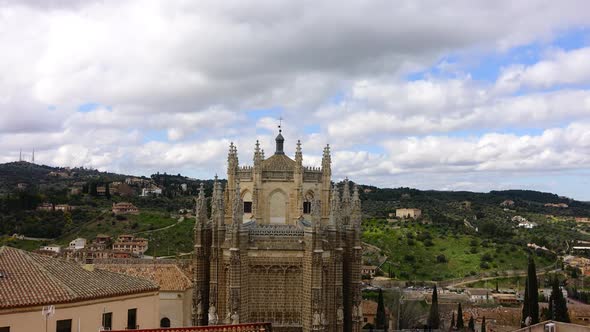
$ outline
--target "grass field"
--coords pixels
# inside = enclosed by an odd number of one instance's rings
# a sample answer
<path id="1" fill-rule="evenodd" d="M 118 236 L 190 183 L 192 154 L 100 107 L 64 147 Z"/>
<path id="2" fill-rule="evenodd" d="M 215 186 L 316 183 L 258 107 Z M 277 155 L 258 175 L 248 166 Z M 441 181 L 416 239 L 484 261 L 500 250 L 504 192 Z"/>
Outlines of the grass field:
<path id="1" fill-rule="evenodd" d="M 502 271 L 511 270 L 521 270 L 526 268 L 528 253 L 524 247 L 505 243 L 499 243 L 483 240 L 474 235 L 464 234 L 454 234 L 452 230 L 437 226 L 414 223 L 401 224 L 394 226 L 389 224 L 384 220 L 368 220 L 363 223 L 363 241 L 372 244 L 381 248 L 382 254 L 388 257 L 388 261 L 382 268 L 387 274 L 390 268 L 395 277 L 402 280 L 431 280 L 435 281 L 495 272 L 501 275 Z M 544 257 L 537 257 L 537 266 L 546 266 L 554 262 Z"/>
<path id="2" fill-rule="evenodd" d="M 40 246 L 50 244 L 44 241 L 40 241 L 24 240 L 14 239 L 8 236 L 0 236 L 0 246 L 8 246 L 29 251 L 37 250 Z"/>
<path id="3" fill-rule="evenodd" d="M 94 239 L 97 234 L 106 234 L 115 237 L 121 234 L 137 233 L 156 229 L 172 225 L 178 221 L 170 217 L 168 213 L 157 211 L 144 210 L 140 214 L 136 215 L 113 216 L 110 212 L 102 214 L 95 219 L 90 221 L 78 230 L 68 234 L 57 241 L 60 245 L 65 245 L 75 238 L 80 237 L 90 240 Z"/>
<path id="4" fill-rule="evenodd" d="M 184 220 L 175 226 L 161 231 L 149 233 L 141 233 L 137 235 L 148 238 L 150 241 L 150 248 L 146 254 L 147 255 L 166 256 L 189 252 L 193 251 L 193 238 L 194 218 L 189 218 Z"/>

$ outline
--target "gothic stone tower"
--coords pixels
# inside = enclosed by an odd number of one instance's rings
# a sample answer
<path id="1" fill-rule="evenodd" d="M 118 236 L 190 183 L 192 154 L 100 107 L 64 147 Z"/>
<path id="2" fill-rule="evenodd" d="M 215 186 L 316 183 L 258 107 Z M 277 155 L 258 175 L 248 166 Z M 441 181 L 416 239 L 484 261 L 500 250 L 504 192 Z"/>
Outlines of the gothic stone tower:
<path id="1" fill-rule="evenodd" d="M 301 146 L 298 141 L 294 160 L 285 155 L 283 149 L 284 139 L 280 131 L 276 141 L 276 150 L 273 156 L 266 158 L 257 141 L 252 166 L 239 167 L 236 146 L 231 144 L 229 149 L 227 183 L 225 189 L 215 180 L 211 201 L 211 216 L 207 215 L 207 199 L 202 188 L 197 198 L 194 234 L 194 278 L 193 321 L 195 325 L 232 324 L 250 322 L 271 322 L 277 331 L 359 332 L 361 328 L 361 244 L 360 239 L 361 205 L 356 185 L 351 196 L 348 180 L 341 189 L 331 186 L 331 162 L 329 145 L 324 150 L 321 168 L 304 167 Z"/>

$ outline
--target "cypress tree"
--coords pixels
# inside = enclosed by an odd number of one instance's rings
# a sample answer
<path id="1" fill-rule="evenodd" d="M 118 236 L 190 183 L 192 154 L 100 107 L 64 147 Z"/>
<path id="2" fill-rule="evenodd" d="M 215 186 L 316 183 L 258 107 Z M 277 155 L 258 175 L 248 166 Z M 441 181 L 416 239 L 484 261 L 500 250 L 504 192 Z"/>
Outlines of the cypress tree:
<path id="1" fill-rule="evenodd" d="M 440 321 L 440 319 L 438 307 L 438 302 L 437 289 L 436 284 L 433 289 L 432 300 L 432 302 L 428 319 L 428 328 L 431 329 L 439 329 Z"/>
<path id="2" fill-rule="evenodd" d="M 381 289 L 379 289 L 378 299 L 378 303 L 375 321 L 376 329 L 380 330 L 384 330 L 386 326 L 386 317 L 385 310 L 384 306 L 383 293 Z"/>
<path id="3" fill-rule="evenodd" d="M 468 323 L 468 330 L 472 332 L 475 332 L 475 324 L 473 316 L 471 316 Z"/>
<path id="4" fill-rule="evenodd" d="M 105 185 L 105 196 L 108 200 L 109 199 L 111 198 L 109 185 L 108 181 Z"/>
<path id="5" fill-rule="evenodd" d="M 457 329 L 461 330 L 465 327 L 464 326 L 463 316 L 461 303 L 458 303 L 457 321 L 456 328 L 457 326 Z"/>
<path id="6" fill-rule="evenodd" d="M 486 332 L 486 320 L 484 315 L 482 320 L 481 327 L 481 331 L 479 332 Z"/>
<path id="7" fill-rule="evenodd" d="M 538 288 L 535 263 L 533 257 L 529 255 L 528 277 L 529 299 L 529 313 L 531 317 L 531 325 L 539 322 Z"/>
<path id="8" fill-rule="evenodd" d="M 527 317 L 530 317 L 530 325 L 534 324 L 539 323 L 539 316 L 538 293 L 538 286 L 536 273 L 536 269 L 533 257 L 530 254 L 528 262 L 527 276 L 525 284 L 525 295 L 522 313 L 522 317 L 521 324 L 522 327 L 526 326 Z"/>
<path id="9" fill-rule="evenodd" d="M 524 298 L 522 312 L 521 327 L 525 327 L 526 326 L 525 322 L 527 318 L 530 314 L 530 310 L 529 305 L 530 307 L 529 301 L 528 282 L 528 277 L 526 277 L 525 281 L 525 285 Z"/>
<path id="10" fill-rule="evenodd" d="M 564 322 L 570 322 L 567 306 L 567 302 L 562 293 L 559 286 L 559 282 L 557 276 L 555 276 L 552 282 L 552 290 L 551 295 L 549 301 L 549 305 L 548 312 L 550 319 L 557 321 Z"/>

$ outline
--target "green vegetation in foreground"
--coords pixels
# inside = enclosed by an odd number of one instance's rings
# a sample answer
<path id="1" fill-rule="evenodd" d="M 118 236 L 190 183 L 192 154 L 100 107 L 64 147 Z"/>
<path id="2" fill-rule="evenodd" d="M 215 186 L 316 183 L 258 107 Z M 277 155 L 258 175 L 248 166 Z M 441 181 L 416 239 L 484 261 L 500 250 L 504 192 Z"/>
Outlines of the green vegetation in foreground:
<path id="1" fill-rule="evenodd" d="M 471 233 L 465 230 L 463 226 L 459 227 L 452 227 L 445 225 L 425 225 L 414 222 L 406 222 L 391 224 L 384 220 L 372 219 L 363 222 L 363 241 L 381 248 L 382 254 L 388 257 L 388 262 L 381 268 L 387 273 L 391 267 L 392 275 L 398 279 L 424 281 L 432 280 L 437 281 L 463 277 L 485 273 L 491 275 L 495 273 L 499 275 L 508 270 L 522 270 L 526 268 L 528 252 L 524 246 L 507 242 L 502 243 L 478 237 L 475 232 Z M 554 264 L 554 258 L 543 255 L 536 258 L 538 267 Z"/>

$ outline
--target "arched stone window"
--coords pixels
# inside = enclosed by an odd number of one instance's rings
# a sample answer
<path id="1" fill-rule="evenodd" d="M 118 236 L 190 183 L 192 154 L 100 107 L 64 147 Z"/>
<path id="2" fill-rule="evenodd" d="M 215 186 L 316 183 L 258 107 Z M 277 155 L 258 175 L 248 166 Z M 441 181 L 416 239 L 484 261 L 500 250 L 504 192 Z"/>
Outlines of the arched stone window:
<path id="1" fill-rule="evenodd" d="M 170 319 L 166 317 L 165 317 L 161 319 L 160 323 L 160 327 L 166 328 L 171 327 Z"/>

